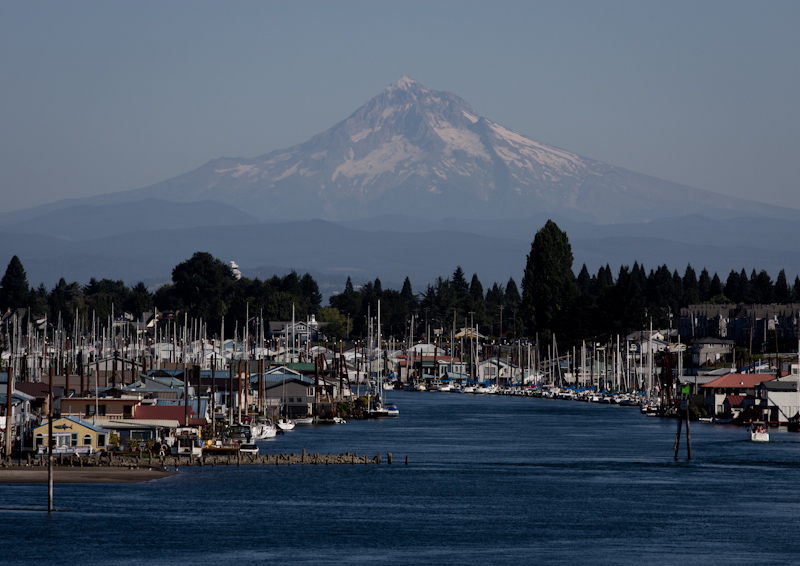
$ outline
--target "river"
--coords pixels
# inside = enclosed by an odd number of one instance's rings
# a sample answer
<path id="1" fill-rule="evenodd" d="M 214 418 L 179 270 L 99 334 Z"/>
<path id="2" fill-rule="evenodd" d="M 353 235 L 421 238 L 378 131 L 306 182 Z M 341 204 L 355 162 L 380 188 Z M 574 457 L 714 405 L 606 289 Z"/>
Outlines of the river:
<path id="1" fill-rule="evenodd" d="M 439 393 L 389 392 L 401 412 L 400 418 L 300 428 L 261 444 L 262 451 L 383 454 L 381 465 L 180 468 L 177 476 L 143 484 L 107 485 L 56 485 L 54 516 L 41 512 L 47 499 L 45 485 L 0 485 L 1 564 L 343 564 L 593 564 L 602 565 L 705 564 L 788 564 L 800 557 L 800 435 L 772 430 L 769 444 L 747 442 L 744 427 L 691 423 L 693 460 L 687 461 L 684 434 L 678 461 L 672 459 L 676 421 L 642 416 L 636 408 L 543 399 Z M 386 454 L 392 451 L 394 463 L 388 466 Z"/>

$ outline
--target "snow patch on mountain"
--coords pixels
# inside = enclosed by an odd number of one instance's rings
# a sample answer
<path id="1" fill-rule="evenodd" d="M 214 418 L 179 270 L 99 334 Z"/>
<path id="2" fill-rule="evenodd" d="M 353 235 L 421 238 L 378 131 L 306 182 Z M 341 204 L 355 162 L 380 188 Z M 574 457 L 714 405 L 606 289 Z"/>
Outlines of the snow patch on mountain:
<path id="1" fill-rule="evenodd" d="M 451 153 L 458 151 L 462 151 L 471 156 L 489 160 L 490 158 L 479 136 L 475 133 L 468 130 L 455 127 L 449 124 L 433 124 L 433 129 L 436 133 L 446 144 L 446 152 Z"/>
<path id="2" fill-rule="evenodd" d="M 239 164 L 238 166 L 233 168 L 213 170 L 217 173 L 224 174 L 234 170 L 234 172 L 229 175 L 235 177 L 239 177 L 246 173 L 253 175 L 259 172 L 255 164 L 245 165 Z"/>
<path id="3" fill-rule="evenodd" d="M 350 158 L 336 168 L 332 175 L 331 179 L 334 183 L 340 175 L 351 179 L 363 175 L 362 184 L 366 184 L 384 173 L 393 172 L 398 165 L 407 161 L 421 161 L 425 157 L 425 152 L 412 144 L 404 136 L 396 135 L 387 143 L 370 152 L 365 157 L 355 160 L 351 149 Z"/>
<path id="4" fill-rule="evenodd" d="M 575 154 L 536 142 L 490 121 L 489 126 L 496 138 L 503 141 L 510 146 L 505 148 L 495 147 L 495 152 L 510 165 L 512 164 L 519 165 L 523 162 L 523 155 L 544 167 L 552 169 L 547 174 L 555 178 L 559 175 L 576 175 L 584 173 L 587 168 L 583 160 Z M 530 167 L 530 171 L 534 171 L 535 167 Z"/>

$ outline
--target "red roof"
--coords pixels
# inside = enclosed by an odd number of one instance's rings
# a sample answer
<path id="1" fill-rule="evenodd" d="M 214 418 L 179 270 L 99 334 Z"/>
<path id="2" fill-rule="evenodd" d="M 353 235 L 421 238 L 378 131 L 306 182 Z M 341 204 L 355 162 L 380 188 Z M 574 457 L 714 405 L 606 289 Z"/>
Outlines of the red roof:
<path id="1" fill-rule="evenodd" d="M 161 420 L 174 420 L 179 421 L 180 425 L 185 426 L 185 406 L 142 405 L 135 407 L 134 419 Z M 192 418 L 197 416 L 197 413 L 189 407 L 190 425 L 193 424 L 192 421 L 198 421 L 202 420 L 205 425 L 205 419 Z M 201 423 L 193 423 L 198 425 Z"/>
<path id="2" fill-rule="evenodd" d="M 705 384 L 701 387 L 706 388 L 711 388 L 734 389 L 739 388 L 752 389 L 757 385 L 765 381 L 775 380 L 775 374 L 756 374 L 748 373 L 744 374 L 738 373 L 731 373 Z"/>
<path id="3" fill-rule="evenodd" d="M 746 397 L 742 395 L 727 395 L 726 400 L 730 407 L 740 407 Z"/>

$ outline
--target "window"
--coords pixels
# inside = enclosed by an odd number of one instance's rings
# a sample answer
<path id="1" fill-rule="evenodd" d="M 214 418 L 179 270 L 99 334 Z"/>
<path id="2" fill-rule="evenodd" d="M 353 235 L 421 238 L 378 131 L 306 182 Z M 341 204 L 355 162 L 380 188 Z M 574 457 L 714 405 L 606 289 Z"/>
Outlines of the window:
<path id="1" fill-rule="evenodd" d="M 86 434 L 83 438 L 83 445 L 86 446 L 91 446 L 92 444 L 92 439 L 90 435 Z"/>
<path id="2" fill-rule="evenodd" d="M 78 434 L 76 433 L 72 433 L 71 436 L 71 446 L 78 446 Z"/>
<path id="3" fill-rule="evenodd" d="M 98 434 L 97 437 L 97 448 L 101 448 L 105 447 L 106 443 L 106 435 L 104 434 Z"/>
<path id="4" fill-rule="evenodd" d="M 95 413 L 95 405 L 93 404 L 87 404 L 86 407 L 86 412 L 85 412 L 87 416 L 93 416 Z"/>
<path id="5" fill-rule="evenodd" d="M 132 406 L 130 405 L 124 405 L 123 408 L 123 417 L 127 418 L 132 417 Z"/>
<path id="6" fill-rule="evenodd" d="M 44 444 L 43 439 L 43 435 L 40 433 L 36 435 L 35 440 L 35 444 L 38 448 L 38 446 L 43 446 Z"/>
<path id="7" fill-rule="evenodd" d="M 98 415 L 101 416 L 105 416 L 106 414 L 106 406 L 105 404 L 101 404 L 98 408 Z"/>

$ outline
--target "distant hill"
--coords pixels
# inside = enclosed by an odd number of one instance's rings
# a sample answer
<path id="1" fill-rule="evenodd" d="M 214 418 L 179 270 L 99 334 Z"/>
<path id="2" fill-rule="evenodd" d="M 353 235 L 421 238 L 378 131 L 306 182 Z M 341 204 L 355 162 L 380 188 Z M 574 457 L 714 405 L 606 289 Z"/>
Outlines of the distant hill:
<path id="1" fill-rule="evenodd" d="M 207 251 L 224 261 L 236 260 L 245 276 L 265 279 L 275 274 L 284 274 L 292 269 L 313 274 L 325 295 L 341 291 L 348 276 L 357 284 L 380 278 L 384 288 L 399 288 L 407 275 L 418 293 L 438 276 L 449 277 L 459 264 L 469 276 L 476 272 L 484 285 L 514 278 L 519 285 L 533 235 L 545 223 L 541 219 L 513 222 L 480 224 L 482 233 L 458 231 L 453 226 L 467 225 L 477 231 L 478 225 L 453 219 L 446 230 L 423 230 L 424 226 L 415 226 L 416 231 L 402 231 L 408 223 L 399 217 L 384 222 L 384 231 L 364 231 L 324 221 L 309 221 L 172 229 L 155 229 L 75 242 L 49 236 L 0 232 L 0 269 L 16 254 L 20 257 L 32 286 L 43 282 L 50 289 L 60 277 L 86 284 L 91 277 L 122 279 L 130 285 L 140 280 L 154 287 L 170 281 L 171 269 L 197 251 Z M 723 223 L 695 217 L 674 228 L 670 223 L 613 227 L 563 221 L 558 225 L 566 230 L 572 244 L 576 274 L 584 262 L 593 273 L 599 266 L 609 264 L 615 274 L 619 266 L 637 261 L 649 271 L 665 263 L 682 274 L 688 262 L 699 272 L 704 266 L 724 279 L 731 269 L 766 269 L 774 278 L 782 268 L 792 280 L 800 271 L 800 251 L 795 250 L 792 243 L 800 240 L 800 225 L 773 220 L 771 231 L 781 236 L 782 245 L 773 244 L 748 218 Z"/>

